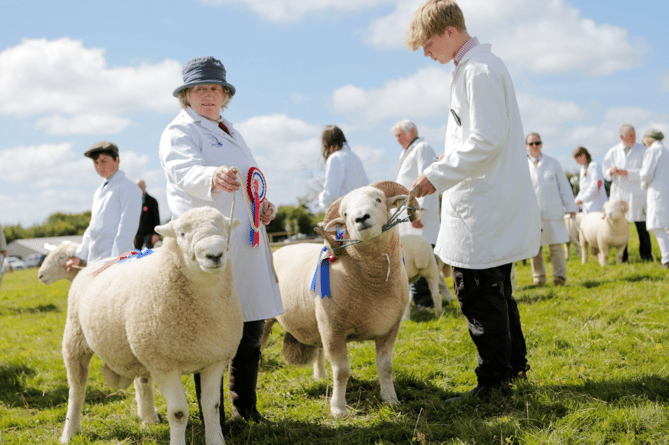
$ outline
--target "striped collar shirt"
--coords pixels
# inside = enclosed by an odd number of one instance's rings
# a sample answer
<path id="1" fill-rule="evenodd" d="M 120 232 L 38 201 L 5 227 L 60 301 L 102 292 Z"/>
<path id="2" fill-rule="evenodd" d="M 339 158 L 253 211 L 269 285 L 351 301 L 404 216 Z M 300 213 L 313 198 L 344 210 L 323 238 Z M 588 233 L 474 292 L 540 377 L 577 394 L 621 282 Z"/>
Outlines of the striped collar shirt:
<path id="1" fill-rule="evenodd" d="M 455 66 L 457 67 L 466 53 L 471 49 L 476 46 L 479 45 L 479 41 L 476 37 L 472 37 L 465 43 L 455 56 L 454 61 Z"/>

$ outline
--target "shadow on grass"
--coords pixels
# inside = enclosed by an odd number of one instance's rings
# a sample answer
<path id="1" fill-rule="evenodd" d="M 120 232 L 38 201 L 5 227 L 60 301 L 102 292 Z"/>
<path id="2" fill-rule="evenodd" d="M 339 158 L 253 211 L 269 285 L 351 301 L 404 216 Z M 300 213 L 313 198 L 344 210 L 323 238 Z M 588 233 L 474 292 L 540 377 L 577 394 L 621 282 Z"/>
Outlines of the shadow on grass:
<path id="1" fill-rule="evenodd" d="M 17 315 L 26 314 L 49 313 L 53 312 L 56 313 L 61 312 L 60 308 L 54 304 L 47 304 L 43 305 L 38 305 L 34 307 L 6 307 L 0 308 L 0 315 Z"/>
<path id="2" fill-rule="evenodd" d="M 10 407 L 49 408 L 63 404 L 67 402 L 69 388 L 66 382 L 46 390 L 28 386 L 26 382 L 27 378 L 36 375 L 36 371 L 29 367 L 22 365 L 10 364 L 8 365 L 0 365 L 0 402 Z M 86 395 L 86 403 L 104 404 L 127 398 L 122 392 L 114 392 L 110 389 L 107 391 L 88 387 Z"/>
<path id="3" fill-rule="evenodd" d="M 433 308 L 426 308 L 420 309 L 412 304 L 410 312 L 410 320 L 414 322 L 425 322 L 434 320 L 440 317 L 445 317 L 458 318 L 461 314 L 457 299 L 449 302 L 443 302 L 442 308 L 442 312 L 440 315 L 436 315 Z"/>
<path id="4" fill-rule="evenodd" d="M 624 401 L 629 400 L 630 405 L 637 406 L 640 400 L 646 400 L 662 402 L 669 402 L 669 378 L 653 375 L 639 377 L 634 379 L 624 380 L 599 381 L 587 380 L 580 384 L 545 386 L 545 390 L 556 393 L 558 398 L 563 397 L 567 399 L 571 399 L 575 396 L 581 396 L 604 401 L 609 403 L 614 402 L 624 405 Z"/>
<path id="5" fill-rule="evenodd" d="M 379 399 L 379 386 L 376 380 L 351 378 L 346 393 L 349 417 L 337 420 L 328 415 L 310 422 L 288 417 L 270 416 L 275 425 L 268 425 L 228 420 L 222 429 L 228 443 L 247 443 L 270 444 L 282 443 L 301 444 L 381 443 L 386 444 L 432 443 L 465 438 L 476 443 L 500 443 L 500 438 L 516 436 L 518 419 L 523 419 L 537 429 L 547 429 L 558 420 L 573 413 L 573 404 L 582 400 L 584 406 L 590 405 L 593 399 L 621 405 L 637 406 L 639 402 L 648 400 L 666 403 L 669 397 L 669 379 L 658 376 L 649 376 L 620 381 L 585 382 L 581 385 L 519 385 L 513 397 L 503 398 L 495 395 L 488 403 L 481 404 L 470 398 L 456 403 L 448 404 L 444 401 L 455 394 L 412 375 L 398 375 L 395 384 L 400 404 L 389 409 Z M 138 429 L 136 423 L 130 423 L 107 428 L 83 425 L 82 432 L 94 439 L 108 441 L 126 440 L 130 443 L 142 443 L 147 440 L 147 429 Z M 190 414 L 186 435 L 188 443 L 194 445 L 204 444 L 203 428 L 195 407 Z M 304 397 L 323 399 L 328 394 L 328 382 L 316 381 L 304 387 Z M 150 426 L 149 436 L 160 443 L 169 443 L 169 428 L 164 419 L 160 426 Z M 386 413 L 371 423 L 365 420 L 369 415 L 376 415 L 381 409 Z M 547 402 L 546 392 L 554 392 Z"/>
<path id="6" fill-rule="evenodd" d="M 514 293 L 514 297 L 518 303 L 527 304 L 531 304 L 551 300 L 560 296 L 551 288 L 547 287 L 537 287 L 529 286 L 524 288 L 527 292 L 523 296 L 518 296 L 518 293 Z"/>
<path id="7" fill-rule="evenodd" d="M 623 280 L 632 283 L 643 281 L 662 281 L 666 280 L 666 277 L 662 276 L 642 275 L 637 275 L 635 276 L 628 276 L 623 278 Z"/>

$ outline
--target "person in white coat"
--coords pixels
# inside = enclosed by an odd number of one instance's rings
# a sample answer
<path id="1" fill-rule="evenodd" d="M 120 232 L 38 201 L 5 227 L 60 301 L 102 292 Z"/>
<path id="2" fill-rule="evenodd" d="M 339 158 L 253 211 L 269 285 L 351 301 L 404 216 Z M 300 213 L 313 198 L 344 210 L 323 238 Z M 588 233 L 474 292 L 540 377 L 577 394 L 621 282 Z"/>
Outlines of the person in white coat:
<path id="1" fill-rule="evenodd" d="M 647 229 L 655 234 L 661 253 L 661 262 L 663 267 L 669 268 L 669 152 L 661 142 L 664 138 L 663 133 L 656 129 L 651 129 L 644 134 L 643 143 L 647 147 L 640 172 L 640 179 L 643 188 L 647 190 Z"/>
<path id="2" fill-rule="evenodd" d="M 392 130 L 399 144 L 402 148 L 402 152 L 399 158 L 399 166 L 395 181 L 409 189 L 417 177 L 421 173 L 435 161 L 436 157 L 435 151 L 423 138 L 418 136 L 417 126 L 409 120 L 401 120 L 394 125 Z M 437 193 L 420 198 L 417 200 L 421 208 L 421 220 L 423 224 L 423 228 L 416 228 L 409 224 L 399 224 L 400 235 L 411 234 L 423 236 L 434 248 L 439 230 L 439 202 Z M 423 277 L 411 284 L 412 297 L 415 304 L 419 307 L 433 307 L 433 303 L 427 280 Z M 406 211 L 403 211 L 402 217 L 406 217 Z"/>
<path id="3" fill-rule="evenodd" d="M 0 287 L 2 284 L 2 280 L 4 273 L 4 260 L 7 255 L 7 245 L 2 224 L 0 224 Z"/>
<path id="4" fill-rule="evenodd" d="M 271 254 L 264 226 L 274 219 L 275 207 L 265 197 L 265 185 L 253 155 L 239 132 L 229 120 L 221 117 L 221 113 L 237 90 L 226 81 L 226 71 L 221 62 L 213 57 L 199 57 L 189 61 L 183 68 L 183 84 L 172 93 L 179 98 L 182 110 L 166 128 L 160 139 L 159 156 L 167 181 L 167 203 L 174 219 L 189 209 L 204 206 L 216 208 L 226 216 L 241 221 L 240 227 L 231 232 L 230 249 L 235 284 L 239 295 L 244 319 L 243 337 L 229 370 L 229 384 L 234 411 L 231 417 L 262 422 L 268 422 L 257 410 L 256 386 L 260 356 L 260 342 L 265 320 L 280 315 L 283 311 L 278 284 L 271 263 Z M 245 202 L 253 197 L 260 206 L 260 223 L 256 225 L 249 216 Z M 257 245 L 251 242 L 254 225 L 258 230 Z M 200 395 L 199 374 L 195 377 L 198 400 Z M 221 425 L 224 421 L 223 397 L 221 393 Z M 234 198 L 234 215 L 230 215 Z M 258 184 L 258 192 L 252 190 Z M 241 179 L 235 169 L 241 173 Z"/>
<path id="5" fill-rule="evenodd" d="M 322 136 L 322 154 L 326 164 L 325 168 L 324 189 L 318 196 L 319 205 L 326 210 L 334 201 L 355 189 L 369 184 L 362 161 L 350 148 L 342 131 L 339 127 L 332 125 L 327 125 L 323 131 Z"/>
<path id="6" fill-rule="evenodd" d="M 91 220 L 83 236 L 82 242 L 77 249 L 74 256 L 65 263 L 65 270 L 70 271 L 79 266 L 82 262 L 91 263 L 107 258 L 119 257 L 124 253 L 134 250 L 134 237 L 138 229 L 141 214 L 142 196 L 142 191 L 137 185 L 126 177 L 124 172 L 119 170 L 120 162 L 119 150 L 116 144 L 106 141 L 95 143 L 83 154 L 93 160 L 95 170 L 104 180 L 96 190 L 94 195 L 91 213 Z"/>
<path id="7" fill-rule="evenodd" d="M 531 261 L 534 285 L 546 284 L 546 272 L 543 257 L 542 249 L 544 245 L 549 245 L 551 262 L 553 267 L 553 280 L 555 285 L 565 285 L 567 269 L 562 244 L 570 240 L 564 220 L 565 213 L 569 213 L 571 217 L 575 216 L 577 210 L 573 193 L 568 180 L 560 164 L 556 159 L 542 153 L 542 144 L 541 137 L 536 133 L 529 133 L 526 138 L 527 162 L 529 167 L 531 179 L 541 213 L 542 228 L 541 233 L 541 247 L 538 254 Z"/>
<path id="8" fill-rule="evenodd" d="M 529 366 L 517 303 L 512 294 L 511 271 L 513 262 L 535 256 L 539 250 L 540 230 L 539 208 L 533 192 L 523 149 L 523 129 L 513 84 L 504 63 L 492 53 L 490 44 L 481 44 L 468 34 L 462 11 L 454 1 L 428 0 L 414 14 L 406 35 L 406 44 L 413 52 L 422 46 L 425 56 L 444 64 L 454 61 L 455 67 L 451 89 L 444 153 L 440 160 L 431 164 L 413 183 L 419 187 L 418 198 L 442 191 L 441 221 L 435 252 L 445 263 L 453 266 L 454 288 L 479 357 L 476 373 L 478 385 L 468 394 L 480 401 L 487 401 L 493 393 L 509 395 L 510 383 L 517 379 L 525 379 Z M 458 402 L 463 397 L 453 397 L 446 402 Z"/>
<path id="9" fill-rule="evenodd" d="M 605 180 L 601 165 L 593 161 L 589 152 L 585 147 L 578 146 L 573 152 L 573 156 L 575 160 L 581 167 L 579 177 L 579 192 L 575 198 L 575 203 L 577 207 L 582 207 L 584 213 L 602 211 L 604 203 L 608 200 L 605 184 Z"/>
<path id="10" fill-rule="evenodd" d="M 612 182 L 610 191 L 611 199 L 621 199 L 627 201 L 630 210 L 626 213 L 628 222 L 634 222 L 637 230 L 639 241 L 639 252 L 642 261 L 653 261 L 650 236 L 646 227 L 646 192 L 641 186 L 639 173 L 646 147 L 640 143 L 636 143 L 636 135 L 634 127 L 629 124 L 625 124 L 620 127 L 619 132 L 621 142 L 614 146 L 607 152 L 602 165 L 605 179 Z M 628 248 L 626 247 L 623 254 L 623 262 L 629 262 Z"/>

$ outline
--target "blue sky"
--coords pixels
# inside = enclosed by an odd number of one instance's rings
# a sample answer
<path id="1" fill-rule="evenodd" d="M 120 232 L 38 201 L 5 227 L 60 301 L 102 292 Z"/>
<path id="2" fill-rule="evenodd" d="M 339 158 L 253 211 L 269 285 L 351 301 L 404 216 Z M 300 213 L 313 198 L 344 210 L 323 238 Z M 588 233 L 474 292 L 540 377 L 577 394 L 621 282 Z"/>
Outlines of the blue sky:
<path id="1" fill-rule="evenodd" d="M 300 0 L 78 1 L 0 0 L 0 151 L 0 224 L 39 224 L 56 211 L 72 213 L 90 210 L 93 192 L 101 181 L 83 152 L 96 141 L 111 140 L 121 148 L 121 167 L 131 179 L 145 179 L 149 192 L 159 200 L 163 221 L 170 216 L 165 199 L 164 178 L 157 155 L 160 133 L 180 110 L 171 93 L 181 82 L 181 67 L 191 58 L 210 54 L 223 62 L 237 93 L 224 115 L 236 125 L 251 148 L 268 182 L 268 199 L 277 204 L 295 205 L 298 197 L 313 196 L 324 176 L 319 137 L 325 124 L 340 125 L 354 151 L 360 155 L 371 181 L 394 179 L 400 149 L 390 129 L 396 121 L 406 118 L 416 122 L 420 134 L 439 152 L 443 152 L 452 64 L 442 65 L 404 47 L 404 33 L 421 0 Z M 469 33 L 488 43 L 506 63 L 513 78 L 526 133 L 539 131 L 544 142 L 544 152 L 558 158 L 567 172 L 578 170 L 570 152 L 581 144 L 599 161 L 618 140 L 618 127 L 625 122 L 635 126 L 639 135 L 653 127 L 669 133 L 669 42 L 666 29 L 667 3 L 654 1 L 461 0 Z"/>

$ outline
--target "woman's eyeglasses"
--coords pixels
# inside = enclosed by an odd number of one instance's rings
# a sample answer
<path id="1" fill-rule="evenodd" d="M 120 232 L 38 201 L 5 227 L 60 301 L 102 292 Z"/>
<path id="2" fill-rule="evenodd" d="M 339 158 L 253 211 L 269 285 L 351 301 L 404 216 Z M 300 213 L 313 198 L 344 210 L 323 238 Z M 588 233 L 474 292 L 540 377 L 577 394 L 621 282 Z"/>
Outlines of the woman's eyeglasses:
<path id="1" fill-rule="evenodd" d="M 531 146 L 538 146 L 542 144 L 542 142 L 540 141 L 536 142 L 529 142 L 528 145 Z"/>

